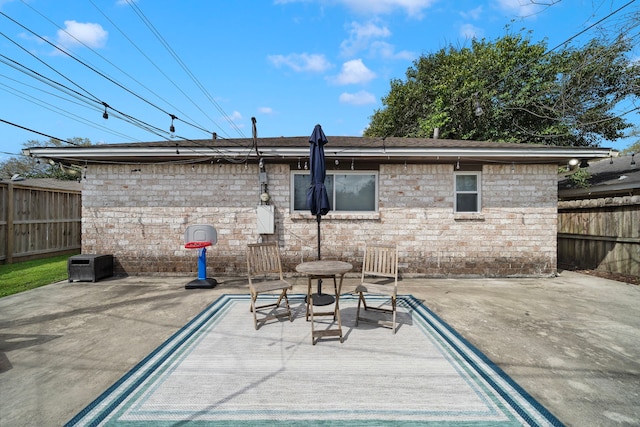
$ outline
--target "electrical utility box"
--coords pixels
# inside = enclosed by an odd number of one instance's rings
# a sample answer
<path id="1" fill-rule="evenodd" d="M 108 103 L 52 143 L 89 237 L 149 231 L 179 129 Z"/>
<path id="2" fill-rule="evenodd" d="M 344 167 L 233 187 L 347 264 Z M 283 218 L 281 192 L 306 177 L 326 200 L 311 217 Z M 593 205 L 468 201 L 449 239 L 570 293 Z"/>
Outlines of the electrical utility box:
<path id="1" fill-rule="evenodd" d="M 259 234 L 274 234 L 275 230 L 275 214 L 273 205 L 257 205 L 257 230 Z"/>

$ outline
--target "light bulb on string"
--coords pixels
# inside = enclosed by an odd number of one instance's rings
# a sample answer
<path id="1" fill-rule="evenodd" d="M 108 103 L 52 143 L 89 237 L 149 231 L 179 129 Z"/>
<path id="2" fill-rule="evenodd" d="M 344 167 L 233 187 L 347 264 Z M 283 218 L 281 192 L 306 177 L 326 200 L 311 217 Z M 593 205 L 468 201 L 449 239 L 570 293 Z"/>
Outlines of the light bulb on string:
<path id="1" fill-rule="evenodd" d="M 172 114 L 170 115 L 171 119 L 171 123 L 170 128 L 169 127 L 170 133 L 172 138 L 175 137 L 175 131 L 174 120 L 178 118 L 174 115 Z"/>
<path id="2" fill-rule="evenodd" d="M 103 103 L 104 107 L 103 119 L 107 120 L 109 117 L 107 110 L 108 105 L 105 103 Z"/>
<path id="3" fill-rule="evenodd" d="M 474 114 L 479 117 L 480 116 L 483 114 L 483 110 L 480 105 L 478 98 L 478 94 L 477 91 L 474 95 Z"/>

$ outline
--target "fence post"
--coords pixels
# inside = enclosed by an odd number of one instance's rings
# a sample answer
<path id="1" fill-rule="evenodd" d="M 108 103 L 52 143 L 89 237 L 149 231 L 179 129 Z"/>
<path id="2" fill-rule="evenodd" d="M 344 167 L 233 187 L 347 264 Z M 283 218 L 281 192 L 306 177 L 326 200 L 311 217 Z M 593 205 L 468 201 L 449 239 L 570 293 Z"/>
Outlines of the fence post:
<path id="1" fill-rule="evenodd" d="M 6 257 L 6 263 L 11 265 L 13 261 L 14 241 L 14 192 L 13 183 L 9 181 L 7 189 L 7 220 L 6 251 L 5 249 Z"/>

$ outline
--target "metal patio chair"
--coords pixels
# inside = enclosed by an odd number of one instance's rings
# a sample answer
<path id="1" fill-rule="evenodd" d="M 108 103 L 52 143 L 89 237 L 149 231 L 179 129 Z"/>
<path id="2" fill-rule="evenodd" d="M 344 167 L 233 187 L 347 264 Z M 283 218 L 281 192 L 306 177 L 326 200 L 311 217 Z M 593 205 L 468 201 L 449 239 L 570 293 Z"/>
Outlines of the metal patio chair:
<path id="1" fill-rule="evenodd" d="M 380 322 L 368 318 L 360 317 L 360 308 L 362 304 L 365 311 L 369 310 L 379 312 L 392 314 L 392 321 L 390 326 L 395 334 L 396 330 L 397 294 L 398 270 L 398 253 L 397 246 L 393 245 L 375 244 L 370 244 L 365 247 L 362 268 L 361 283 L 356 287 L 355 292 L 359 294 L 358 301 L 356 319 L 356 327 L 360 320 L 367 321 L 372 321 L 387 327 L 389 322 Z M 390 298 L 382 301 L 380 305 L 374 306 L 371 303 L 367 304 L 366 295 L 382 295 Z"/>
<path id="2" fill-rule="evenodd" d="M 257 331 L 259 322 L 264 323 L 268 320 L 276 319 L 287 316 L 292 322 L 292 315 L 288 300 L 287 291 L 291 289 L 292 285 L 283 278 L 279 249 L 277 243 L 256 243 L 258 244 L 247 244 L 247 270 L 249 285 L 251 296 L 251 305 L 250 309 L 253 314 L 254 320 L 254 326 Z M 257 305 L 257 300 L 260 294 L 273 293 L 278 290 L 280 293 L 276 302 L 262 305 Z M 268 308 L 272 308 L 268 313 L 264 313 L 262 318 L 258 319 L 257 312 Z"/>

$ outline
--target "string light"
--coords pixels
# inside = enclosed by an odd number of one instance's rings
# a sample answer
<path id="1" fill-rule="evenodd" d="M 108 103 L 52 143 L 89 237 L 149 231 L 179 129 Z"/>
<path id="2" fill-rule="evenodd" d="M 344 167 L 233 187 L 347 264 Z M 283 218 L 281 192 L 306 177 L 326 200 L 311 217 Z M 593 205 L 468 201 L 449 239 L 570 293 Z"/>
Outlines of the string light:
<path id="1" fill-rule="evenodd" d="M 109 117 L 107 110 L 108 104 L 104 102 L 102 103 L 104 107 L 104 108 L 103 119 L 107 120 Z"/>
<path id="2" fill-rule="evenodd" d="M 459 162 L 460 157 L 459 156 L 456 164 L 456 170 L 459 170 L 460 168 L 460 160 Z"/>
<path id="3" fill-rule="evenodd" d="M 632 153 L 631 158 L 630 166 L 633 168 L 635 168 L 636 164 L 635 159 L 634 160 L 635 153 Z"/>
<path id="4" fill-rule="evenodd" d="M 478 98 L 478 93 L 477 91 L 474 95 L 474 107 L 475 107 L 474 111 L 475 115 L 479 117 L 480 116 L 483 114 L 483 110 L 480 105 Z"/>
<path id="5" fill-rule="evenodd" d="M 351 166 L 351 170 L 354 170 L 354 160 L 352 157 Z"/>
<path id="6" fill-rule="evenodd" d="M 300 158 L 298 158 L 297 165 L 297 169 L 299 170 L 301 169 L 301 165 Z"/>
<path id="7" fill-rule="evenodd" d="M 178 118 L 174 115 L 172 114 L 170 115 L 171 119 L 171 124 L 169 129 L 172 137 L 176 136 L 175 135 L 175 131 L 174 120 Z"/>

